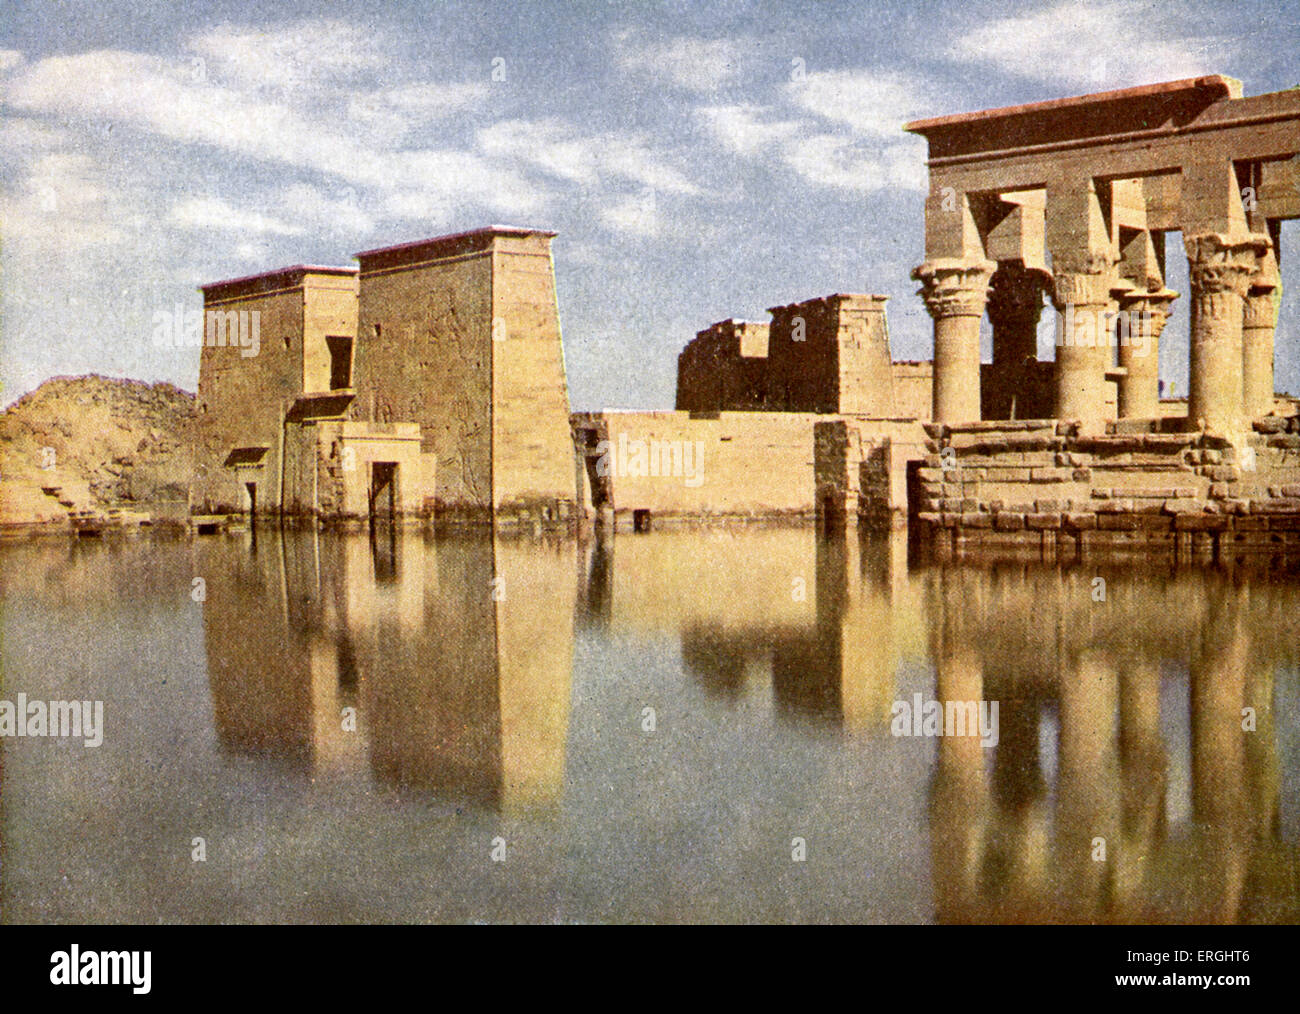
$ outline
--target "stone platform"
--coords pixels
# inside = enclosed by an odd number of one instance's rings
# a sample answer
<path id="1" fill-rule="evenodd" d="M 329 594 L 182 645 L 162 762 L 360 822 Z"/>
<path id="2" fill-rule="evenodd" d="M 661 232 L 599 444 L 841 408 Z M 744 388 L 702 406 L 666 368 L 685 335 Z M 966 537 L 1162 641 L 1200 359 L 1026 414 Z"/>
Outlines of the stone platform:
<path id="1" fill-rule="evenodd" d="M 1252 431 L 1234 440 L 1202 432 L 1164 432 L 1175 420 L 1123 420 L 1107 424 L 1105 432 L 1085 433 L 1075 421 L 1035 420 L 926 425 L 926 457 L 908 480 L 914 533 L 940 555 L 976 548 L 1075 554 L 1089 551 L 1158 553 L 1162 548 L 1177 556 L 1215 556 L 1226 551 L 1265 552 L 1300 548 L 1300 418 L 1270 416 L 1256 421 Z"/>

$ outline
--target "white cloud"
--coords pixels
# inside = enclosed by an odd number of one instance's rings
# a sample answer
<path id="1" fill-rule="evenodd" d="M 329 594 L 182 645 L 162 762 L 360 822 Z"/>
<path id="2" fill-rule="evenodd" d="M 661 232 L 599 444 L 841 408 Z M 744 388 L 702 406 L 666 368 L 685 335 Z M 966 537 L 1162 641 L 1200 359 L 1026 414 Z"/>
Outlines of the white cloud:
<path id="1" fill-rule="evenodd" d="M 566 122 L 553 118 L 535 121 L 513 120 L 501 121 L 478 131 L 478 143 L 481 151 L 493 158 L 507 158 L 531 165 L 547 174 L 582 186 L 591 187 L 614 180 L 630 182 L 659 191 L 682 195 L 699 194 L 699 188 L 680 172 L 665 162 L 641 135 L 612 132 L 585 134 Z"/>
<path id="2" fill-rule="evenodd" d="M 711 134 L 728 150 L 755 163 L 784 166 L 815 185 L 863 193 L 894 189 L 925 191 L 927 184 L 924 143 L 900 133 L 882 136 L 873 130 L 829 131 L 813 117 L 781 118 L 774 109 L 752 106 L 701 107 L 695 111 Z M 852 110 L 841 110 L 841 119 L 856 115 Z"/>
<path id="3" fill-rule="evenodd" d="M 90 157 L 81 154 L 52 152 L 39 156 L 33 162 L 22 184 L 5 194 L 0 207 L 0 230 L 6 239 L 19 241 L 60 259 L 90 247 L 121 242 L 127 237 L 117 224 L 123 219 L 124 201 L 119 193 L 114 195 L 115 206 L 111 208 L 108 198 L 112 190 L 104 181 L 100 167 Z"/>
<path id="4" fill-rule="evenodd" d="M 374 228 L 374 220 L 359 207 L 356 191 L 349 187 L 342 188 L 331 196 L 308 184 L 296 184 L 282 190 L 277 196 L 276 205 L 295 220 L 309 225 L 313 230 L 359 236 L 370 233 Z"/>
<path id="5" fill-rule="evenodd" d="M 786 98 L 795 106 L 819 117 L 849 126 L 857 133 L 894 140 L 902 134 L 903 125 L 934 105 L 927 97 L 924 83 L 907 76 L 869 71 L 831 71 L 810 74 L 802 80 L 789 82 L 784 86 Z"/>
<path id="6" fill-rule="evenodd" d="M 743 40 L 716 39 L 710 40 L 688 37 L 679 37 L 663 40 L 648 40 L 642 35 L 624 31 L 614 35 L 613 44 L 618 62 L 627 71 L 660 83 L 688 90 L 703 92 L 714 91 L 738 77 L 741 53 L 745 51 Z"/>
<path id="7" fill-rule="evenodd" d="M 1218 64 L 1230 63 L 1238 45 L 1232 39 L 1182 37 L 1164 9 L 1128 0 L 1098 2 L 1071 0 L 1046 9 L 989 21 L 964 34 L 946 52 L 955 61 L 988 64 L 1005 73 L 1092 91 L 1192 77 L 1208 73 L 1206 55 L 1211 53 Z"/>
<path id="8" fill-rule="evenodd" d="M 811 182 L 824 186 L 866 193 L 895 189 L 923 192 L 927 189 L 928 177 L 924 159 L 924 145 L 897 143 L 874 149 L 838 135 L 817 134 L 786 143 L 782 149 L 782 155 L 787 165 Z"/>
<path id="9" fill-rule="evenodd" d="M 23 62 L 24 58 L 23 53 L 17 50 L 0 49 L 0 73 L 5 72 L 17 66 Z"/>
<path id="10" fill-rule="evenodd" d="M 238 208 L 219 198 L 190 198 L 174 204 L 167 218 L 170 223 L 187 229 L 229 231 L 250 234 L 291 236 L 304 234 L 304 229 L 259 212 Z"/>
<path id="11" fill-rule="evenodd" d="M 751 105 L 700 107 L 695 112 L 709 132 L 727 148 L 747 158 L 757 157 L 781 143 L 798 135 L 804 127 L 795 120 L 769 119 L 769 110 Z"/>
<path id="12" fill-rule="evenodd" d="M 461 206 L 479 204 L 499 213 L 529 213 L 543 206 L 542 194 L 517 173 L 471 152 L 430 150 L 386 151 L 367 144 L 338 127 L 330 116 L 306 114 L 285 101 L 271 101 L 240 90 L 193 79 L 188 65 L 123 51 L 101 51 L 69 57 L 55 57 L 41 61 L 10 83 L 6 97 L 18 109 L 95 121 L 118 122 L 177 142 L 206 145 L 235 155 L 310 170 L 379 191 L 378 202 L 389 208 L 441 205 L 454 197 Z M 437 191 L 417 201 L 414 195 Z"/>
<path id="13" fill-rule="evenodd" d="M 613 231 L 643 238 L 658 238 L 664 234 L 664 221 L 659 212 L 657 201 L 650 192 L 633 196 L 626 196 L 604 205 L 600 212 L 600 220 Z"/>
<path id="14" fill-rule="evenodd" d="M 303 20 L 263 30 L 244 26 L 222 25 L 189 39 L 190 48 L 211 62 L 216 72 L 232 80 L 256 86 L 297 87 L 353 77 L 360 72 L 382 68 L 388 63 L 383 41 L 373 33 L 338 20 Z"/>

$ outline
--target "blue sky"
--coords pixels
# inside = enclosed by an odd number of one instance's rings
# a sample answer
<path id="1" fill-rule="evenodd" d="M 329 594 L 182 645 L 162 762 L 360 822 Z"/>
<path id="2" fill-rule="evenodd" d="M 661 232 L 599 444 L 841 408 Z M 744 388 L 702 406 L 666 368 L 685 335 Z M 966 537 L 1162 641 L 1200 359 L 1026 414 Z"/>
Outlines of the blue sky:
<path id="1" fill-rule="evenodd" d="M 94 372 L 196 386 L 197 350 L 153 348 L 151 315 L 180 301 L 197 308 L 201 283 L 301 262 L 347 264 L 358 250 L 499 222 L 551 228 L 572 407 L 671 407 L 677 354 L 697 330 L 728 316 L 767 320 L 766 307 L 842 290 L 887 294 L 895 358 L 930 358 L 930 326 L 908 272 L 921 261 L 925 144 L 899 129 L 908 120 L 1208 73 L 1240 77 L 1248 95 L 1300 85 L 1300 13 L 1267 3 L 839 3 L 521 2 L 124 4 L 103 0 L 4 4 L 0 12 L 0 401 L 7 403 L 52 375 Z M 1284 300 L 1278 355 L 1278 385 L 1299 393 L 1300 256 L 1283 260 Z M 1181 300 L 1166 333 L 1161 369 L 1185 394 L 1187 301 Z M 1299 250 L 1300 230 L 1288 223 L 1283 254 Z M 1171 269 L 1170 285 L 1186 293 L 1184 265 Z"/>

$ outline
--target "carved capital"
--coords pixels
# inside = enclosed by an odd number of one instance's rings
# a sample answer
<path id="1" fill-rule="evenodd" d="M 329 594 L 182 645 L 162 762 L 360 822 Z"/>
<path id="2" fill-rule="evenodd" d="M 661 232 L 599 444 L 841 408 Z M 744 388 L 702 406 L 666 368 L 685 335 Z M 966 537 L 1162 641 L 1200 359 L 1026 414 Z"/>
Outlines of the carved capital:
<path id="1" fill-rule="evenodd" d="M 1206 233 L 1185 238 L 1193 294 L 1195 298 L 1210 297 L 1212 304 L 1219 302 L 1212 297 L 1221 294 L 1233 294 L 1243 297 L 1247 294 L 1251 279 L 1257 272 L 1261 260 L 1271 247 L 1269 238 L 1255 233 L 1236 237 L 1215 233 Z"/>
<path id="2" fill-rule="evenodd" d="M 1281 302 L 1281 288 L 1280 283 L 1277 288 L 1257 291 L 1252 288 L 1244 301 L 1243 327 L 1248 328 L 1276 328 Z"/>
<path id="3" fill-rule="evenodd" d="M 1120 310 L 1141 319 L 1150 321 L 1150 333 L 1153 338 L 1159 338 L 1165 327 L 1172 309 L 1173 302 L 1179 297 L 1179 293 L 1165 288 L 1154 291 L 1135 289 L 1118 295 Z"/>
<path id="4" fill-rule="evenodd" d="M 979 316 L 983 314 L 988 295 L 990 278 L 997 267 L 996 262 L 955 259 L 936 259 L 925 263 L 913 270 L 912 278 L 920 282 L 922 287 L 918 292 L 932 317 L 936 319 L 951 317 Z"/>
<path id="5" fill-rule="evenodd" d="M 1052 274 L 1044 269 L 1026 267 L 1020 259 L 1000 262 L 991 282 L 988 300 L 988 311 L 991 321 L 1023 321 L 1034 324 L 1039 320 L 1044 304 L 1044 295 L 1052 291 Z"/>

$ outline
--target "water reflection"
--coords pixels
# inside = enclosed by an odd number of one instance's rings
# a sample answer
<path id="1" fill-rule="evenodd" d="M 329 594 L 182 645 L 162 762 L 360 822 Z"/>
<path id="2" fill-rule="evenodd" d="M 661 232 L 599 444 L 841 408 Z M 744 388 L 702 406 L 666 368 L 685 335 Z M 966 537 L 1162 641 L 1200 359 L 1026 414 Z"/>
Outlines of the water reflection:
<path id="1" fill-rule="evenodd" d="M 319 776 L 353 777 L 366 770 L 380 784 L 439 791 L 505 811 L 555 802 L 562 793 L 571 675 L 576 585 L 571 546 L 536 547 L 470 537 L 437 542 L 381 532 L 370 538 L 323 536 L 313 532 L 267 535 L 230 567 L 221 546 L 201 547 L 221 557 L 199 563 L 210 577 L 203 619 L 219 742 L 229 751 L 279 758 Z"/>
<path id="2" fill-rule="evenodd" d="M 788 919 L 793 902 L 782 853 L 798 820 L 837 844 L 839 866 L 812 873 L 824 893 L 844 881 L 858 908 L 843 908 L 819 894 L 805 917 L 863 918 L 898 908 L 891 895 L 930 895 L 922 910 L 939 922 L 1290 922 L 1300 917 L 1296 790 L 1300 767 L 1296 722 L 1300 580 L 1286 567 L 1266 572 L 980 564 L 910 569 L 905 542 L 761 529 L 675 532 L 585 542 L 271 532 L 195 543 L 196 572 L 207 576 L 203 623 L 215 728 L 222 750 L 329 783 L 362 783 L 506 814 L 546 814 L 537 834 L 670 864 L 678 860 L 644 851 L 683 821 L 715 850 L 697 857 L 702 878 L 756 896 L 717 913 Z M 645 753 L 628 708 L 604 706 L 612 676 L 590 659 L 624 655 L 649 668 L 648 686 L 694 710 L 692 731 L 662 754 Z M 986 749 L 976 737 L 907 738 L 891 735 L 892 705 L 917 693 L 940 700 L 999 701 L 998 745 Z M 916 846 L 919 882 L 879 883 L 865 872 Z M 657 918 L 709 918 L 711 913 L 627 900 L 613 914 L 655 911 Z M 812 815 L 790 802 L 803 785 L 818 802 Z M 588 873 L 569 868 L 568 885 L 580 895 Z M 649 785 L 663 796 L 630 804 Z M 761 811 L 767 791 L 788 800 Z"/>

